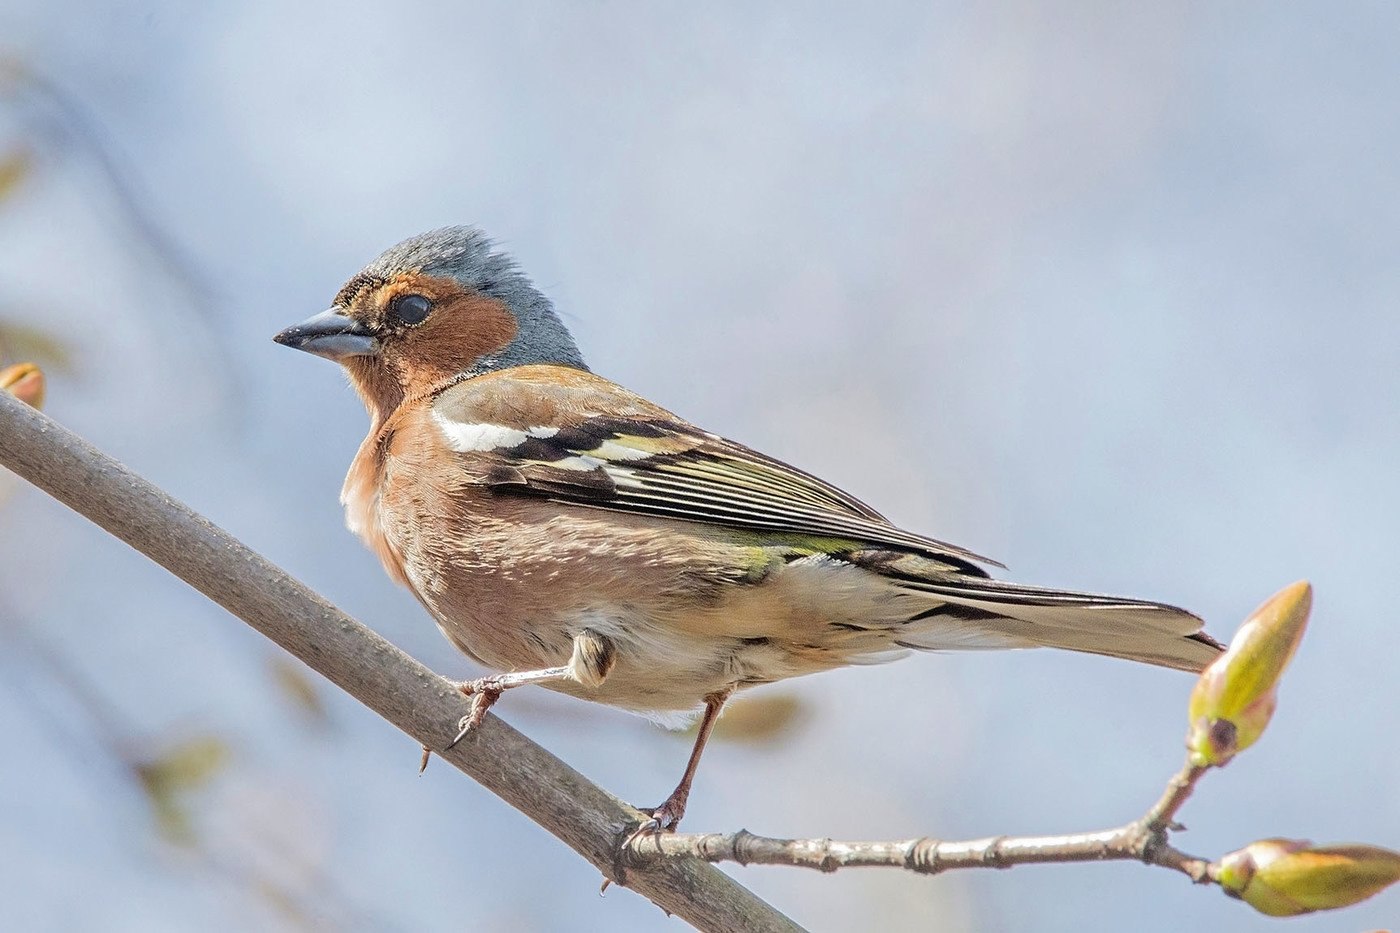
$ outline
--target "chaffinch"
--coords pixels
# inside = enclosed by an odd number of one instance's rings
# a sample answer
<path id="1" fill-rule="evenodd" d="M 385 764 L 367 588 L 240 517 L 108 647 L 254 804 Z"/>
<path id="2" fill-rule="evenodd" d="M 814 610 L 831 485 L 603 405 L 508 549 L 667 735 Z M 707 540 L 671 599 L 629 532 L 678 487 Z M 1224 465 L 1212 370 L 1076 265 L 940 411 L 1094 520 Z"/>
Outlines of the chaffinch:
<path id="1" fill-rule="evenodd" d="M 1213 659 L 1221 648 L 1185 610 L 1153 602 L 992 581 L 981 565 L 1000 565 L 971 551 L 895 527 L 868 505 L 803 471 L 704 430 L 589 370 L 550 301 L 474 227 L 448 227 L 410 238 L 386 251 L 341 288 L 330 309 L 276 335 L 277 342 L 340 362 L 369 410 L 371 429 L 353 462 L 341 494 L 349 525 L 379 556 L 389 574 L 416 594 L 450 641 L 482 665 L 505 672 L 460 685 L 474 701 L 462 731 L 475 725 L 504 690 L 531 683 L 635 711 L 689 711 L 703 705 L 701 724 L 683 779 L 646 828 L 670 830 L 680 821 L 701 753 L 721 707 L 736 690 L 847 665 L 889 661 L 915 650 L 1055 647 L 1195 671 Z"/>

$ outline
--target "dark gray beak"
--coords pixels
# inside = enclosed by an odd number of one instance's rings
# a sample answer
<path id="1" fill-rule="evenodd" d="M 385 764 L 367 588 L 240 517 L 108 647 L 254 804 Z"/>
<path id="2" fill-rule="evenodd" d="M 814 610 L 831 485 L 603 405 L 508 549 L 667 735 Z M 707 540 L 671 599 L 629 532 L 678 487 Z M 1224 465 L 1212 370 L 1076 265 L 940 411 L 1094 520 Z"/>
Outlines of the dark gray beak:
<path id="1" fill-rule="evenodd" d="M 333 308 L 314 316 L 299 324 L 286 328 L 272 338 L 278 343 L 330 359 L 338 361 L 354 356 L 371 355 L 378 351 L 378 343 L 373 334 L 356 321 L 337 309 Z"/>

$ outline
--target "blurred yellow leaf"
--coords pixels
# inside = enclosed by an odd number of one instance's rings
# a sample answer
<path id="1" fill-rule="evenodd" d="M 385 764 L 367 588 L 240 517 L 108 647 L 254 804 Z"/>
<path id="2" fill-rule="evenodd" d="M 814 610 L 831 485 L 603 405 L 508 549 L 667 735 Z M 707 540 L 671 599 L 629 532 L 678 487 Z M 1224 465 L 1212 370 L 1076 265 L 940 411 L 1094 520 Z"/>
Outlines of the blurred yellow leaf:
<path id="1" fill-rule="evenodd" d="M 270 665 L 274 682 L 285 697 L 310 718 L 319 724 L 326 722 L 328 718 L 327 711 L 320 694 L 306 667 L 302 664 L 284 655 L 271 656 Z"/>
<path id="2" fill-rule="evenodd" d="M 713 735 L 718 740 L 752 743 L 766 742 L 796 729 L 807 716 L 807 708 L 797 696 L 790 694 L 747 696 L 731 702 L 716 724 Z"/>
<path id="3" fill-rule="evenodd" d="M 64 342 L 56 336 L 39 328 L 4 320 L 0 325 L 0 358 L 37 360 L 40 364 L 61 370 L 71 368 L 71 356 Z"/>
<path id="4" fill-rule="evenodd" d="M 28 175 L 32 165 L 32 159 L 30 153 L 26 150 L 22 149 L 0 156 L 0 200 L 9 195 L 16 186 Z"/>
<path id="5" fill-rule="evenodd" d="M 28 69 L 16 58 L 6 55 L 0 55 L 0 93 L 7 93 L 12 86 L 19 85 L 28 80 L 29 74 Z"/>
<path id="6" fill-rule="evenodd" d="M 185 800 L 187 794 L 204 786 L 224 767 L 230 756 L 228 745 L 222 738 L 210 735 L 197 737 L 177 743 L 155 757 L 137 764 L 135 770 L 152 808 L 159 831 L 169 840 L 182 844 L 193 842 L 193 831 Z"/>
<path id="7" fill-rule="evenodd" d="M 216 736 L 208 735 L 193 738 L 176 744 L 150 764 L 162 774 L 165 781 L 172 789 L 185 791 L 197 788 L 205 784 L 225 766 L 231 754 L 227 742 Z"/>
<path id="8" fill-rule="evenodd" d="M 196 840 L 190 815 L 182 800 L 170 794 L 148 794 L 156 826 L 157 832 L 168 841 L 183 846 L 193 845 Z"/>

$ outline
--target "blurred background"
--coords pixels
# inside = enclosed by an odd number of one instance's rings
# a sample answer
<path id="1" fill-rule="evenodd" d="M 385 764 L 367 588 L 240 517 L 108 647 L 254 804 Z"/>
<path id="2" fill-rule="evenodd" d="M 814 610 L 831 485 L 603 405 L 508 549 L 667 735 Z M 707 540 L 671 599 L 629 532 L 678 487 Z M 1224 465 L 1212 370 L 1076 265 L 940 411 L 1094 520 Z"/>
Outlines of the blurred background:
<path id="1" fill-rule="evenodd" d="M 336 367 L 273 345 L 273 332 L 324 308 L 346 277 L 404 235 L 466 221 L 491 231 L 557 303 L 595 369 L 703 425 L 830 478 L 904 524 L 1005 560 L 1018 580 L 1164 599 L 1195 609 L 1220 637 L 1279 586 L 1306 576 L 1318 587 L 1314 618 L 1267 739 L 1205 783 L 1184 813 L 1183 849 L 1212 857 L 1270 834 L 1400 846 L 1395 603 L 1400 313 L 1400 7 L 1390 4 L 877 3 L 857 5 L 480 3 L 0 2 L 0 363 L 33 358 L 50 374 L 47 411 L 206 514 L 446 676 L 478 675 L 344 528 L 336 493 L 367 419 Z M 31 930 L 555 930 L 678 929 L 643 898 L 614 887 L 543 831 L 441 762 L 417 777 L 417 746 L 160 570 L 35 491 L 11 481 L 0 517 L 0 928 Z M 702 768 L 686 828 L 871 839 L 1096 830 L 1140 815 L 1179 763 L 1190 677 L 1082 655 L 1024 652 L 930 656 L 773 686 L 735 709 Z M 1164 871 L 1110 863 L 921 878 L 894 871 L 737 870 L 745 883 L 814 929 L 1068 930 L 1276 929 L 1246 907 Z M 508 695 L 500 715 L 625 800 L 654 805 L 680 775 L 690 737 L 532 688 Z M 1352 911 L 1292 922 L 1295 931 L 1371 928 L 1400 913 L 1393 891 Z"/>

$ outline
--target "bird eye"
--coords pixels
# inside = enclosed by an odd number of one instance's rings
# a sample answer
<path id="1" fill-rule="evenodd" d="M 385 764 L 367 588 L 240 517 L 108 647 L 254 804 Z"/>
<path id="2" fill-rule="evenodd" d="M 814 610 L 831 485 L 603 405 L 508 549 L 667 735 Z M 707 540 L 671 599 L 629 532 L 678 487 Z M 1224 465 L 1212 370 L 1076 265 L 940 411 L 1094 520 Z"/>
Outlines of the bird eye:
<path id="1" fill-rule="evenodd" d="M 432 308 L 432 303 L 428 298 L 417 294 L 405 294 L 397 297 L 393 300 L 389 312 L 400 321 L 406 324 L 412 325 L 421 323 L 426 317 Z"/>

